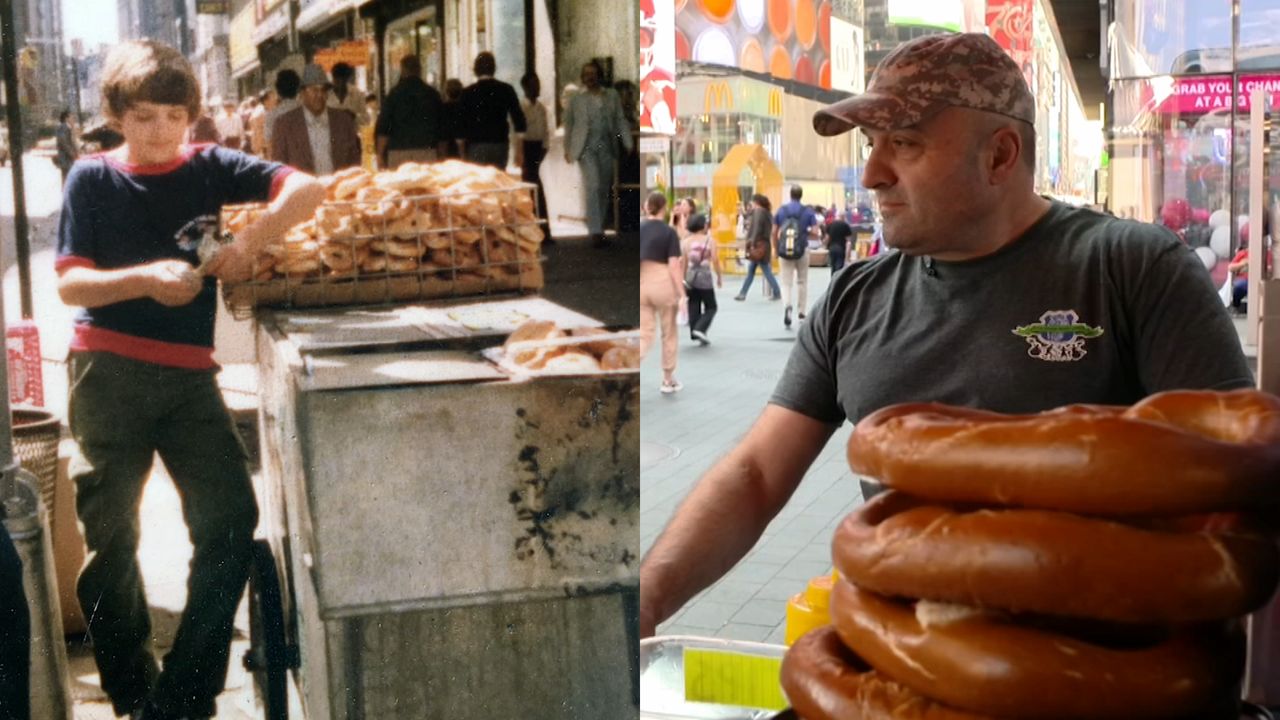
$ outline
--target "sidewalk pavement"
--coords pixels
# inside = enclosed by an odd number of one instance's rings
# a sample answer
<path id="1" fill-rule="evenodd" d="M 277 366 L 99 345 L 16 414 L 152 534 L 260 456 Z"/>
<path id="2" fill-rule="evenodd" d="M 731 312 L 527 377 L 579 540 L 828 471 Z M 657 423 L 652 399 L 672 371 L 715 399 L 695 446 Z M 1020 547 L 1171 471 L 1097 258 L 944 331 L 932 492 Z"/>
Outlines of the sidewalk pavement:
<path id="1" fill-rule="evenodd" d="M 556 221 L 552 228 L 557 244 L 545 246 L 547 287 L 542 295 L 612 325 L 634 327 L 638 322 L 637 236 L 612 237 L 609 248 L 591 248 L 584 227 L 571 221 Z M 58 298 L 54 268 L 58 213 L 60 209 L 60 174 L 47 157 L 29 152 L 24 165 L 30 232 L 33 319 L 40 332 L 45 407 L 65 421 L 67 395 L 66 358 L 75 309 L 65 306 Z M 161 658 L 171 645 L 186 598 L 186 580 L 192 551 L 182 514 L 179 497 L 162 463 L 156 462 L 143 494 L 140 513 L 142 524 L 139 559 L 152 616 L 154 649 Z M 219 383 L 251 446 L 255 444 L 257 401 L 257 378 L 251 321 L 235 321 L 220 305 L 215 358 L 222 366 Z M 241 667 L 241 659 L 248 646 L 247 602 L 242 602 L 236 618 L 226 689 L 218 700 L 218 717 L 227 720 L 253 720 L 262 716 L 256 705 L 252 678 Z M 100 687 L 91 649 L 83 635 L 67 638 L 74 715 L 77 720 L 108 720 L 115 717 Z M 21 320 L 19 275 L 15 256 L 11 167 L 0 171 L 0 260 L 4 269 L 4 313 L 7 324 Z"/>
<path id="2" fill-rule="evenodd" d="M 736 444 L 764 408 L 794 344 L 795 330 L 782 327 L 783 303 L 764 300 L 762 277 L 756 277 L 748 301 L 733 301 L 743 276 L 728 276 L 725 288 L 717 292 L 719 311 L 710 330 L 711 346 L 700 347 L 689 339 L 687 328 L 680 328 L 680 351 L 676 374 L 685 389 L 673 395 L 661 395 L 660 348 L 655 347 L 642 365 L 641 414 L 641 551 L 645 554 L 699 477 Z M 782 644 L 784 639 L 786 601 L 803 590 L 810 578 L 831 571 L 830 541 L 841 519 L 862 502 L 860 487 L 847 466 L 844 450 L 853 425 L 847 423 L 835 433 L 790 500 L 746 557 L 719 581 L 693 599 L 657 630 L 659 635 L 691 635 Z M 829 284 L 829 268 L 810 269 L 809 302 L 814 303 Z M 1243 344 L 1244 320 L 1234 319 Z M 1256 348 L 1245 347 L 1246 355 L 1256 363 Z"/>

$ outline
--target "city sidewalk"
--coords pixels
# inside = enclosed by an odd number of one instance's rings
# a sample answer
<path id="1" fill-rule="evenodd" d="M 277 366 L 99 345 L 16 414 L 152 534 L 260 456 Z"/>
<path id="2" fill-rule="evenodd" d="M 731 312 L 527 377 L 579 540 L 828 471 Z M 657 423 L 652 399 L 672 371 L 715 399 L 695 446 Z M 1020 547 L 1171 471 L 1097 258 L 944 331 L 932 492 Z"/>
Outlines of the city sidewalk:
<path id="1" fill-rule="evenodd" d="M 716 294 L 720 309 L 710 330 L 711 346 L 700 347 L 688 338 L 688 328 L 681 328 L 681 345 L 676 375 L 685 387 L 674 395 L 661 395 L 659 349 L 652 350 L 642 367 L 641 416 L 641 544 L 645 552 L 699 476 L 740 439 L 764 407 L 792 349 L 798 325 L 787 331 L 783 325 L 783 303 L 766 300 L 761 294 L 765 284 L 758 274 L 746 302 L 733 301 L 743 276 L 726 276 L 726 286 Z M 782 644 L 784 636 L 785 606 L 789 597 L 802 591 L 810 578 L 830 571 L 830 540 L 840 520 L 861 502 L 860 491 L 845 463 L 844 446 L 852 427 L 845 424 L 823 450 L 799 488 L 750 553 L 722 579 L 697 597 L 657 630 L 661 635 L 687 634 Z M 819 267 L 809 271 L 809 303 L 814 302 L 827 287 L 831 271 Z"/>
<path id="2" fill-rule="evenodd" d="M 764 407 L 794 345 L 795 329 L 785 330 L 782 323 L 783 304 L 762 298 L 762 277 L 756 277 L 747 302 L 733 301 L 743 276 L 729 276 L 717 296 L 719 310 L 709 334 L 713 344 L 702 348 L 688 338 L 688 328 L 680 328 L 680 352 L 676 374 L 685 389 L 673 395 L 661 395 L 660 348 L 654 347 L 642 366 L 641 423 L 641 552 L 646 552 L 700 476 L 738 442 Z M 660 636 L 685 634 L 782 644 L 784 638 L 786 601 L 804 589 L 808 579 L 831 570 L 830 541 L 841 519 L 862 502 L 859 485 L 848 468 L 844 450 L 853 425 L 847 423 L 838 430 L 813 465 L 796 492 L 749 554 L 721 579 L 657 629 Z M 814 303 L 829 284 L 829 268 L 812 268 L 809 279 L 809 302 Z M 1244 343 L 1244 319 L 1234 318 L 1236 327 Z M 1256 348 L 1245 346 L 1245 354 L 1256 363 Z"/>

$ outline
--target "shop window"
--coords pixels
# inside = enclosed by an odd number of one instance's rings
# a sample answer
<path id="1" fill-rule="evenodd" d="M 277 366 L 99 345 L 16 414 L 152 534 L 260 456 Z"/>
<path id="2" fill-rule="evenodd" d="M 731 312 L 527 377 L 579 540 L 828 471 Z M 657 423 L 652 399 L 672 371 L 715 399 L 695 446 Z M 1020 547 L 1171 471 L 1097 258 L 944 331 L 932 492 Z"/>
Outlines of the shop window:
<path id="1" fill-rule="evenodd" d="M 1112 72 L 1114 78 L 1149 77 L 1167 74 L 1190 74 L 1230 72 L 1232 39 L 1232 0 L 1118 0 L 1116 6 Z M 1254 0 L 1265 3 L 1272 0 Z"/>
<path id="2" fill-rule="evenodd" d="M 1239 42 L 1236 61 L 1239 70 L 1275 69 L 1280 68 L 1280 0 L 1240 0 Z"/>
<path id="3" fill-rule="evenodd" d="M 525 13 L 524 0 L 490 0 L 490 11 L 488 15 L 488 28 L 492 33 L 488 46 L 495 55 L 497 69 L 496 78 L 513 85 L 519 92 L 519 79 L 525 72 L 526 59 L 525 24 Z"/>

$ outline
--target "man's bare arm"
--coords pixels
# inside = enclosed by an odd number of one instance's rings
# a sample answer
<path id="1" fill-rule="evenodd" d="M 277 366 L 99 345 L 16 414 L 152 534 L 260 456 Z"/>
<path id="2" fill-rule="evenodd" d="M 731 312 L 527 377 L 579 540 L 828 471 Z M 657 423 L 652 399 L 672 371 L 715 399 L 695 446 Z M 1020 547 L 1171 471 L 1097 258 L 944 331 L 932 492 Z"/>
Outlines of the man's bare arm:
<path id="1" fill-rule="evenodd" d="M 700 479 L 641 563 L 640 616 L 641 637 L 651 636 L 657 627 L 693 597 L 725 574 L 749 551 L 792 494 L 836 428 L 781 406 L 768 405 L 740 443 Z"/>

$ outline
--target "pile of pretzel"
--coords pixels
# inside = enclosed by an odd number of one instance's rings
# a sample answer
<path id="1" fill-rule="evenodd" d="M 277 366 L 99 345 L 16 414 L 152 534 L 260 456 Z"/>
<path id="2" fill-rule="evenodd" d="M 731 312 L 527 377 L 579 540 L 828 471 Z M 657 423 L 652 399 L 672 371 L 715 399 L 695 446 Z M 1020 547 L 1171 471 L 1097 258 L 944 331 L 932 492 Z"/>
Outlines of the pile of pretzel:
<path id="1" fill-rule="evenodd" d="M 530 319 L 513 331 L 504 344 L 504 351 L 509 362 L 525 371 L 536 373 L 568 373 L 631 370 L 638 370 L 640 362 L 638 340 L 627 337 L 619 338 L 604 328 L 585 327 L 562 329 L 553 321 Z"/>
<path id="2" fill-rule="evenodd" d="M 806 720 L 1040 718 L 1237 718 L 1245 645 L 1240 618 L 1267 603 L 1276 586 L 1280 566 L 1275 543 L 1258 511 L 1275 508 L 1280 497 L 1280 398 L 1248 390 L 1225 393 L 1181 391 L 1157 394 L 1129 408 L 1073 406 L 1035 415 L 1015 416 L 925 404 L 894 406 L 872 414 L 857 425 L 847 448 L 853 471 L 876 477 L 891 489 L 847 516 L 833 539 L 833 561 L 841 577 L 830 599 L 832 625 L 801 637 L 783 660 L 782 685 L 796 712 Z"/>
<path id="3" fill-rule="evenodd" d="M 326 199 L 312 218 L 294 227 L 281 240 L 266 245 L 254 264 L 254 280 L 267 281 L 277 278 L 342 278 L 393 273 L 435 272 L 498 279 L 517 275 L 537 260 L 543 234 L 538 226 L 532 190 L 496 168 L 450 160 L 432 164 L 406 163 L 396 170 L 374 173 L 354 167 L 320 179 L 326 187 Z M 222 228 L 234 234 L 251 224 L 263 209 L 260 204 L 225 207 Z"/>

